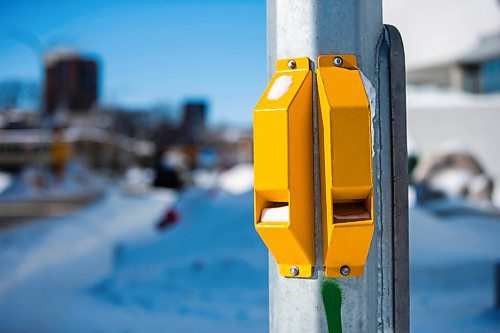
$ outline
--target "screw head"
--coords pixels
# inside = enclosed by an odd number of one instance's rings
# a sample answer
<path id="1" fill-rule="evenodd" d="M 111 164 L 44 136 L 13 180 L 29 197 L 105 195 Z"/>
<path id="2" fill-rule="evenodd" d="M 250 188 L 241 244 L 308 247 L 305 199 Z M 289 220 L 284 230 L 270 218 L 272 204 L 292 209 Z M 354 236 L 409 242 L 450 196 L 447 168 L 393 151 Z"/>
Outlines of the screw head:
<path id="1" fill-rule="evenodd" d="M 288 62 L 288 67 L 291 69 L 295 69 L 297 65 L 295 60 L 291 59 Z"/>
<path id="2" fill-rule="evenodd" d="M 339 67 L 343 65 L 343 59 L 340 57 L 334 57 L 333 62 L 334 66 Z"/>
<path id="3" fill-rule="evenodd" d="M 299 273 L 299 268 L 297 266 L 293 266 L 290 268 L 290 272 L 292 276 L 297 276 Z"/>
<path id="4" fill-rule="evenodd" d="M 345 265 L 341 267 L 340 270 L 341 275 L 346 276 L 348 276 L 350 273 L 350 267 L 346 265 Z"/>

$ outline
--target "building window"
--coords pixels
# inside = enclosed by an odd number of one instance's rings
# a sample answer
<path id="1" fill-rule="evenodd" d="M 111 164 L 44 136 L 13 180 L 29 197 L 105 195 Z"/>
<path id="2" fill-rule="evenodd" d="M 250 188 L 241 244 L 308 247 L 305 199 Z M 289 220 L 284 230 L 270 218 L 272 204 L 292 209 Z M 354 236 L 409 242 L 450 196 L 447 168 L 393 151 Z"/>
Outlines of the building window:
<path id="1" fill-rule="evenodd" d="M 487 61 L 482 64 L 480 69 L 481 81 L 481 87 L 483 92 L 500 92 L 500 58 Z"/>

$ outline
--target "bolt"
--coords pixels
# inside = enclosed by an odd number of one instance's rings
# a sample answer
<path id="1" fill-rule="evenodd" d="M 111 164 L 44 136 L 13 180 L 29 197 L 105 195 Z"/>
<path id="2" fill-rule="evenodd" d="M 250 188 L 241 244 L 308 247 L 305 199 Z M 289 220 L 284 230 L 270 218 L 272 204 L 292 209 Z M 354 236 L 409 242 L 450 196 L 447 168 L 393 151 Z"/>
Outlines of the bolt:
<path id="1" fill-rule="evenodd" d="M 350 273 L 350 267 L 346 265 L 345 265 L 341 267 L 340 270 L 341 275 L 346 276 L 348 276 Z"/>
<path id="2" fill-rule="evenodd" d="M 296 61 L 292 59 L 288 61 L 288 67 L 291 69 L 295 69 L 296 67 Z"/>
<path id="3" fill-rule="evenodd" d="M 293 266 L 290 268 L 290 272 L 292 276 L 297 276 L 299 273 L 299 268 L 297 266 Z"/>
<path id="4" fill-rule="evenodd" d="M 340 57 L 334 57 L 333 62 L 334 66 L 339 67 L 341 67 L 343 64 L 343 59 Z"/>

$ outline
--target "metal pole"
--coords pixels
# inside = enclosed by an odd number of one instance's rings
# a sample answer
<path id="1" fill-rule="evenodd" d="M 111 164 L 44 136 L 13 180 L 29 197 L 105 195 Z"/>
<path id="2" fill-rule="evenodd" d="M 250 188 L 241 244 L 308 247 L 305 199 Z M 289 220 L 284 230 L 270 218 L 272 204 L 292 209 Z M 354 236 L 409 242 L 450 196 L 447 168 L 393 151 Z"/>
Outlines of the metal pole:
<path id="1" fill-rule="evenodd" d="M 268 70 L 272 74 L 277 59 L 308 56 L 314 63 L 321 54 L 355 54 L 360 68 L 377 92 L 375 116 L 373 120 L 374 140 L 374 201 L 376 212 L 375 230 L 364 276 L 357 278 L 328 279 L 324 277 L 322 252 L 320 183 L 316 91 L 313 103 L 314 175 L 315 209 L 315 245 L 316 263 L 313 279 L 291 279 L 280 276 L 276 262 L 269 255 L 270 332 L 408 332 L 408 264 L 406 171 L 401 169 L 406 160 L 406 120 L 404 116 L 404 99 L 391 98 L 391 94 L 404 94 L 404 56 L 401 49 L 396 52 L 391 44 L 391 35 L 398 32 L 382 25 L 382 0 L 267 0 L 268 46 Z M 398 77 L 393 77 L 392 71 L 400 72 Z"/>

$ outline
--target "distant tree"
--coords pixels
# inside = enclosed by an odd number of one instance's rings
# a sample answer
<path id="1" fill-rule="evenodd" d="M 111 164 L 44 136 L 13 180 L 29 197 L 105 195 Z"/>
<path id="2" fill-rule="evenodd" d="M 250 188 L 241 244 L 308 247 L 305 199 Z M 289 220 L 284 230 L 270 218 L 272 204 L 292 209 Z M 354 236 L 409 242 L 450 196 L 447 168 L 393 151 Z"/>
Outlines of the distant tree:
<path id="1" fill-rule="evenodd" d="M 178 136 L 178 126 L 174 109 L 169 105 L 165 103 L 159 103 L 152 106 L 148 111 L 150 118 L 149 134 L 148 139 L 151 139 L 158 147 L 162 147 L 170 145 L 177 142 Z"/>

